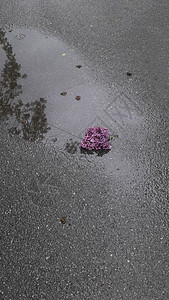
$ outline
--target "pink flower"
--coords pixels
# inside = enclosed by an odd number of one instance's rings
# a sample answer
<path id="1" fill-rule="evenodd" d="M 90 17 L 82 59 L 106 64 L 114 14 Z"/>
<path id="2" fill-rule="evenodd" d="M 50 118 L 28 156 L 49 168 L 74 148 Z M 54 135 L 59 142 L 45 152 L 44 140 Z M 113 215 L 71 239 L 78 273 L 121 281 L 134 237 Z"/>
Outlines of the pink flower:
<path id="1" fill-rule="evenodd" d="M 110 134 L 109 130 L 105 128 L 99 127 L 91 127 L 86 131 L 84 139 L 81 142 L 81 146 L 86 149 L 91 150 L 109 149 L 111 149 L 111 146 L 109 142 Z"/>

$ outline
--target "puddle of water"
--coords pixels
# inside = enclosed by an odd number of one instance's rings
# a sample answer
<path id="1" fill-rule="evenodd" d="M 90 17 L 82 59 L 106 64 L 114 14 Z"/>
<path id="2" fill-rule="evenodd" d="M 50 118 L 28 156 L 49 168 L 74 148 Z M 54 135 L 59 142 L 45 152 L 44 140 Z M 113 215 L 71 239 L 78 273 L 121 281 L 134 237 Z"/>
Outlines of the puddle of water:
<path id="1" fill-rule="evenodd" d="M 105 107 L 105 93 L 94 83 L 90 79 L 83 65 L 81 69 L 75 67 L 80 63 L 79 58 L 74 52 L 59 41 L 54 39 L 48 38 L 35 31 L 29 30 L 15 30 L 6 33 L 1 30 L 1 50 L 2 54 L 1 75 L 1 119 L 8 121 L 8 125 L 11 132 L 22 134 L 24 138 L 32 140 L 40 138 L 48 140 L 50 136 L 54 136 L 58 139 L 62 140 L 64 134 L 80 138 L 80 134 L 83 130 L 93 119 L 98 114 L 102 112 Z M 77 95 L 81 96 L 80 102 L 75 99 Z M 46 137 L 46 134 L 49 130 L 49 125 L 52 131 Z M 67 91 L 67 95 L 63 97 L 61 93 Z M 29 134 L 24 133 L 29 130 Z"/>
<path id="2" fill-rule="evenodd" d="M 1 73 L 0 90 L 0 120 L 8 129 L 11 134 L 16 134 L 30 141 L 42 140 L 48 144 L 56 145 L 65 150 L 70 155 L 77 155 L 78 159 L 82 153 L 80 147 L 80 142 L 88 128 L 92 126 L 101 126 L 109 129 L 112 134 L 126 134 L 126 130 L 127 126 L 139 126 L 143 120 L 143 116 L 139 113 L 135 104 L 124 93 L 120 92 L 115 89 L 107 90 L 97 82 L 92 79 L 85 64 L 75 52 L 57 39 L 47 37 L 34 30 L 23 30 L 15 29 L 11 32 L 6 32 L 0 29 L 0 52 L 1 58 L 0 69 Z M 85 151 L 84 155 L 87 161 L 93 160 L 93 156 L 95 155 L 104 161 L 103 156 L 99 153 L 90 156 Z M 122 163 L 119 154 L 114 152 L 114 163 L 118 166 Z M 111 152 L 108 151 L 104 157 L 111 158 Z M 82 97 L 78 102 L 76 96 Z M 61 95 L 62 92 L 66 92 L 65 96 Z M 83 68 L 76 68 L 80 64 Z M 128 171 L 124 176 L 128 176 Z M 124 165 L 127 163 L 123 161 Z"/>

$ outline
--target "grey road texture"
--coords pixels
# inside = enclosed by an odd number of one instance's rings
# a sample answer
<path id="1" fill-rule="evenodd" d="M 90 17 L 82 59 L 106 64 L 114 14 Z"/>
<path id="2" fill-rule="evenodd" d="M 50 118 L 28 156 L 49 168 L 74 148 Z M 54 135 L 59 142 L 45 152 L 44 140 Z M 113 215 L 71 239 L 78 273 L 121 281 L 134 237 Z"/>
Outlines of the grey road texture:
<path id="1" fill-rule="evenodd" d="M 169 300 L 169 295 L 169 203 L 169 9 L 169 0 L 163 0 L 83 0 L 26 0 L 0 0 L 0 164 L 1 236 L 0 299 L 5 300 L 88 300 Z M 92 126 L 108 128 L 113 136 L 111 151 L 85 151 L 79 147 L 87 129 Z"/>

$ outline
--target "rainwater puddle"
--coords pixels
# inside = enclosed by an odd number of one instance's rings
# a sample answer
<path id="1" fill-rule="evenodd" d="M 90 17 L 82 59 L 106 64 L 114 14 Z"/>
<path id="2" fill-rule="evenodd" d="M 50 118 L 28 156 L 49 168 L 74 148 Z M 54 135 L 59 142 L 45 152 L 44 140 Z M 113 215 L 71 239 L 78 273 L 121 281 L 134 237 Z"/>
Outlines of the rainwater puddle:
<path id="1" fill-rule="evenodd" d="M 93 161 L 93 155 L 88 155 L 80 150 L 80 142 L 88 128 L 92 126 L 101 126 L 109 129 L 112 134 L 117 134 L 123 136 L 127 127 L 141 125 L 144 117 L 135 104 L 131 99 L 115 87 L 109 90 L 102 86 L 92 78 L 90 68 L 75 52 L 59 40 L 44 35 L 34 30 L 25 30 L 16 29 L 9 31 L 5 31 L 0 29 L 0 54 L 1 58 L 0 63 L 1 78 L 0 85 L 0 122 L 7 128 L 9 133 L 18 135 L 29 141 L 36 141 L 41 140 L 50 145 L 55 145 L 69 155 L 81 157 L 83 156 L 87 162 Z M 113 154 L 116 159 L 116 168 L 118 169 L 122 161 L 117 150 Z M 105 152 L 105 157 L 111 158 L 111 151 Z M 97 157 L 104 159 L 102 155 L 97 154 Z"/>
<path id="2" fill-rule="evenodd" d="M 56 141 L 62 141 L 63 137 L 74 137 L 79 140 L 81 135 L 88 126 L 94 119 L 98 115 L 105 109 L 106 97 L 105 92 L 90 79 L 85 66 L 74 52 L 58 40 L 46 37 L 38 32 L 31 30 L 14 30 L 11 32 L 5 32 L 1 30 L 1 46 L 0 50 L 1 58 L 1 92 L 2 96 L 1 111 L 1 119 L 7 124 L 10 132 L 17 133 L 27 139 L 33 141 L 38 139 L 42 139 L 46 141 L 50 138 Z M 82 63 L 82 68 L 75 67 Z"/>

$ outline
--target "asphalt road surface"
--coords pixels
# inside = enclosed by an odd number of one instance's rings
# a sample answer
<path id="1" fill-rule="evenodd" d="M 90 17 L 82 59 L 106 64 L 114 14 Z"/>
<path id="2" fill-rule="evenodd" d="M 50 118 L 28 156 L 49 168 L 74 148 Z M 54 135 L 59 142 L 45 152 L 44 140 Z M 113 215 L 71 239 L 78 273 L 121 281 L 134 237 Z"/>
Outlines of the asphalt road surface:
<path id="1" fill-rule="evenodd" d="M 77 300 L 169 300 L 169 256 L 168 251 L 169 239 L 168 220 L 169 204 L 169 50 L 169 1 L 133 0 L 78 1 L 42 0 L 31 1 L 21 0 L 0 0 L 0 149 L 1 247 L 1 300 L 56 300 L 70 299 Z M 91 126 L 101 126 L 109 129 L 114 136 L 111 151 L 88 152 L 81 149 L 80 143 L 86 131 Z"/>

